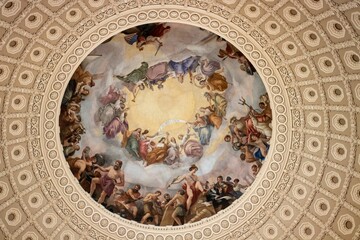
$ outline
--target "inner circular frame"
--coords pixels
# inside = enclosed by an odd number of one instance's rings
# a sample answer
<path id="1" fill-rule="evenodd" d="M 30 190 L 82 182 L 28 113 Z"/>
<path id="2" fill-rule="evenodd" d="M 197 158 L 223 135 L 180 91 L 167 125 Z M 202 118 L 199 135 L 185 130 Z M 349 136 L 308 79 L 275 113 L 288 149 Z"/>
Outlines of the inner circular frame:
<path id="1" fill-rule="evenodd" d="M 100 23 L 92 29 L 92 33 L 85 33 L 66 50 L 68 57 L 57 61 L 56 69 L 50 77 L 41 110 L 44 117 L 41 124 L 44 128 L 41 132 L 41 145 L 46 161 L 46 166 L 52 177 L 54 186 L 57 191 L 65 193 L 64 199 L 68 206 L 85 222 L 100 223 L 91 229 L 99 234 L 109 233 L 115 237 L 121 237 L 129 235 L 131 231 L 149 234 L 159 233 L 167 235 L 175 231 L 183 237 L 187 234 L 199 234 L 196 230 L 200 227 L 205 230 L 199 233 L 205 236 L 223 233 L 233 227 L 239 227 L 258 213 L 258 209 L 267 201 L 271 194 L 271 189 L 279 182 L 280 174 L 268 174 L 283 170 L 286 161 L 285 154 L 289 142 L 285 140 L 289 138 L 289 120 L 286 115 L 288 102 L 285 97 L 286 93 L 282 91 L 283 83 L 278 80 L 282 77 L 271 61 L 271 57 L 264 53 L 260 45 L 252 42 L 246 31 L 239 27 L 222 21 L 219 17 L 209 13 L 197 13 L 195 8 L 191 11 L 181 11 L 169 8 L 156 10 L 139 10 L 126 16 L 114 16 Z M 240 201 L 231 205 L 220 213 L 196 223 L 178 227 L 165 227 L 145 226 L 122 219 L 102 208 L 87 195 L 73 177 L 62 154 L 61 143 L 50 147 L 45 143 L 52 141 L 58 142 L 59 129 L 54 126 L 48 128 L 46 123 L 50 121 L 58 124 L 58 118 L 62 96 L 69 80 L 76 68 L 86 56 L 104 40 L 128 28 L 150 22 L 175 22 L 193 25 L 204 28 L 224 38 L 242 52 L 252 63 L 256 68 L 263 82 L 268 93 L 273 111 L 273 136 L 271 142 L 272 146 L 268 155 L 268 160 L 252 186 L 243 196 Z"/>

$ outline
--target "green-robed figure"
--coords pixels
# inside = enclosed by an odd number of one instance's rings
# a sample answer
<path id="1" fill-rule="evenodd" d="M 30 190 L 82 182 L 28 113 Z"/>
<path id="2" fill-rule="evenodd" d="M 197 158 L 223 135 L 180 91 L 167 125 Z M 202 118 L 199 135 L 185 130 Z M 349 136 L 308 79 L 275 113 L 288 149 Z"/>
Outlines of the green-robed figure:
<path id="1" fill-rule="evenodd" d="M 136 69 L 135 69 L 125 76 L 115 75 L 115 77 L 121 81 L 125 82 L 124 83 L 123 85 L 128 88 L 128 90 L 132 92 L 133 96 L 133 100 L 135 103 L 135 99 L 137 94 L 139 90 L 143 90 L 145 87 L 144 81 L 146 80 L 146 74 L 148 70 L 149 66 L 147 62 L 142 62 L 140 67 Z"/>

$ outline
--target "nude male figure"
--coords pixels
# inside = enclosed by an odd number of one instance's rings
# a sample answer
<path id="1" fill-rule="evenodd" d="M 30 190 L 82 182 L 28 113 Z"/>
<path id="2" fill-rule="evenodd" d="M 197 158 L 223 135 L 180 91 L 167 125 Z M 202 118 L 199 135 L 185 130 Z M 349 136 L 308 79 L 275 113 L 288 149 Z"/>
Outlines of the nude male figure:
<path id="1" fill-rule="evenodd" d="M 187 212 L 189 212 L 191 207 L 193 198 L 196 191 L 200 191 L 204 195 L 205 191 L 196 174 L 195 174 L 198 169 L 198 167 L 194 164 L 189 168 L 189 172 L 181 176 L 180 176 L 173 180 L 173 181 L 168 187 L 173 184 L 178 183 L 185 181 L 186 185 L 186 189 L 187 199 L 186 204 Z"/>
<path id="2" fill-rule="evenodd" d="M 139 191 L 141 188 L 142 187 L 138 184 L 136 184 L 133 188 L 127 189 L 129 190 L 125 193 L 129 196 L 129 199 L 125 204 L 124 206 L 131 212 L 134 218 L 136 218 L 138 211 L 138 209 L 135 203 L 136 201 L 141 199 L 143 198 L 140 192 Z"/>
<path id="3" fill-rule="evenodd" d="M 96 161 L 96 159 L 93 155 L 93 157 L 88 156 L 90 155 L 90 146 L 89 148 L 88 146 L 84 148 L 81 158 L 77 158 L 73 159 L 69 158 L 69 162 L 68 160 L 71 169 L 75 171 L 74 174 L 75 178 L 76 177 L 79 181 L 81 177 L 81 174 L 85 171 L 87 167 L 91 167 Z"/>
<path id="4" fill-rule="evenodd" d="M 240 149 L 242 152 L 240 155 L 240 159 L 249 163 L 254 162 L 257 160 L 254 156 L 253 153 L 254 152 L 250 150 L 248 145 L 245 145 L 240 148 Z"/>
<path id="5" fill-rule="evenodd" d="M 90 196 L 92 196 L 96 188 L 96 185 L 100 184 L 102 189 L 101 195 L 100 196 L 98 200 L 98 203 L 102 204 L 104 201 L 106 196 L 110 196 L 112 194 L 115 187 L 119 188 L 123 188 L 124 186 L 124 174 L 123 170 L 121 170 L 122 165 L 122 161 L 118 160 L 117 160 L 114 165 L 115 166 L 111 166 L 104 168 L 95 164 L 93 165 L 98 167 L 98 169 L 106 173 L 99 178 L 93 178 L 91 182 L 90 189 Z"/>
<path id="6" fill-rule="evenodd" d="M 176 203 L 174 213 L 173 211 L 172 217 L 178 225 L 182 225 L 182 223 L 179 217 L 181 217 L 185 216 L 186 213 L 185 202 L 186 204 L 185 191 L 181 189 L 176 194 L 165 206 L 166 208 L 171 205 L 175 202 Z"/>
<path id="7" fill-rule="evenodd" d="M 159 191 L 154 192 L 156 193 L 148 193 L 143 200 L 144 202 L 144 213 L 145 213 L 141 220 L 141 223 L 144 224 L 149 217 L 153 216 L 156 225 L 159 225 L 159 214 L 155 208 L 155 204 L 157 204 L 159 200 L 158 198 L 161 194 L 161 192 Z"/>

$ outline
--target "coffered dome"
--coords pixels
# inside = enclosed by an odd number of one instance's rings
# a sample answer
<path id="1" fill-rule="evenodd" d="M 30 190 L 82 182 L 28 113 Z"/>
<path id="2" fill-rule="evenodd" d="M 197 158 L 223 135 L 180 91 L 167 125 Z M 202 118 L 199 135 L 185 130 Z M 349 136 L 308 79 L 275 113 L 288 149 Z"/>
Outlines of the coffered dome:
<path id="1" fill-rule="evenodd" d="M 88 0 L 38 0 L 34 1 L 8 0 L 0 4 L 0 111 L 1 141 L 0 152 L 0 239 L 144 239 L 148 240 L 235 239 L 359 239 L 360 235 L 360 123 L 360 46 L 359 42 L 360 24 L 360 5 L 358 1 L 336 0 L 251 1 L 247 0 Z M 271 146 L 263 166 L 255 181 L 240 199 L 214 216 L 181 226 L 156 227 L 129 221 L 111 213 L 94 201 L 82 188 L 71 172 L 64 157 L 59 135 L 59 116 L 65 89 L 78 66 L 89 54 L 105 40 L 127 29 L 144 24 L 157 22 L 181 23 L 196 26 L 218 35 L 239 49 L 255 67 L 268 93 L 272 109 L 272 131 Z"/>

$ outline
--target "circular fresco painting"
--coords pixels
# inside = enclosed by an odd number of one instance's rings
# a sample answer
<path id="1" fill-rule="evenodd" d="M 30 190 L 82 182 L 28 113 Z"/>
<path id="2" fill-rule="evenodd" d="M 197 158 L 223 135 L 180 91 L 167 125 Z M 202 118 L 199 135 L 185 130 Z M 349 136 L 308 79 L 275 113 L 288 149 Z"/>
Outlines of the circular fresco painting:
<path id="1" fill-rule="evenodd" d="M 270 103 L 264 86 L 256 70 L 240 51 L 220 37 L 198 27 L 172 23 L 152 23 L 129 29 L 108 39 L 90 53 L 74 73 L 65 91 L 59 120 L 60 134 L 64 155 L 74 176 L 95 201 L 121 217 L 141 223 L 161 226 L 180 225 L 195 222 L 213 215 L 237 201 L 253 182 L 266 158 L 272 133 L 271 123 L 272 117 Z"/>

